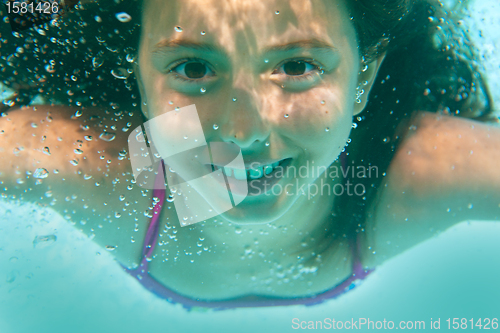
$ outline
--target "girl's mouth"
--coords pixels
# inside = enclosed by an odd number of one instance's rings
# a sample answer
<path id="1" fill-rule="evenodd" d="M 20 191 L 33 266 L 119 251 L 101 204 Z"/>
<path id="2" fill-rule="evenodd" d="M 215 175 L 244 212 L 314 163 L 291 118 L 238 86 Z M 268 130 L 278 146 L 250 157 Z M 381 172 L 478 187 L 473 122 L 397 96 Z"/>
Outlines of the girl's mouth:
<path id="1" fill-rule="evenodd" d="M 248 165 L 247 164 L 245 169 L 240 169 L 228 167 L 222 167 L 211 164 L 206 166 L 214 171 L 221 170 L 224 175 L 225 183 L 219 182 L 233 193 L 239 195 L 258 196 L 270 191 L 275 184 L 287 174 L 287 169 L 291 163 L 292 158 L 287 158 L 272 163 L 264 164 L 255 162 Z"/>

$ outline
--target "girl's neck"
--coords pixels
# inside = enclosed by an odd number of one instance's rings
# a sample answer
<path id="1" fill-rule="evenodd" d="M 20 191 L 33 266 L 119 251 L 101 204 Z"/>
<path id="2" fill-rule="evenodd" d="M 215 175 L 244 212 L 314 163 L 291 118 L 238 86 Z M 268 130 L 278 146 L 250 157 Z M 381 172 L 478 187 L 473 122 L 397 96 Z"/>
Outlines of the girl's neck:
<path id="1" fill-rule="evenodd" d="M 338 198 L 331 195 L 318 195 L 310 199 L 306 196 L 299 197 L 296 203 L 281 217 L 272 223 L 256 225 L 236 225 L 219 218 L 181 228 L 173 209 L 164 208 L 161 218 L 159 243 L 163 245 L 155 247 L 149 269 L 154 278 L 176 292 L 192 297 L 207 299 L 223 299 L 249 295 L 272 295 L 282 297 L 303 297 L 320 293 L 331 288 L 349 276 L 352 271 L 351 251 L 347 243 L 333 233 L 335 224 L 342 223 L 337 216 L 332 215 Z M 331 186 L 344 181 L 341 179 L 328 179 Z"/>
<path id="2" fill-rule="evenodd" d="M 236 267 L 241 258 L 251 255 L 264 257 L 280 255 L 280 261 L 297 261 L 297 257 L 305 259 L 312 257 L 324 251 L 331 245 L 333 228 L 336 223 L 341 223 L 334 214 L 334 208 L 339 198 L 330 194 L 318 195 L 310 198 L 306 195 L 301 195 L 290 209 L 278 219 L 270 223 L 262 224 L 250 224 L 240 225 L 228 222 L 221 216 L 190 226 L 181 228 L 173 214 L 169 214 L 169 226 L 176 226 L 176 239 L 175 246 L 189 252 L 196 252 L 208 248 L 210 253 L 218 254 L 211 259 L 217 258 L 225 262 L 229 260 Z M 320 178 L 315 182 L 318 187 L 328 182 L 333 189 L 334 184 L 342 183 L 343 179 Z M 340 162 L 336 162 L 331 166 L 340 168 Z"/>

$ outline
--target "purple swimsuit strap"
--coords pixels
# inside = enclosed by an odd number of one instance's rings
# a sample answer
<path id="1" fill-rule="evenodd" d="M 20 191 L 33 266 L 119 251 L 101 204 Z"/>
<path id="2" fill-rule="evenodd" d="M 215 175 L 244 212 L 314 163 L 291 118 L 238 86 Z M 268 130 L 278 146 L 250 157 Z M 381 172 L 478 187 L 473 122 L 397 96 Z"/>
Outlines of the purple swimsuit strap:
<path id="1" fill-rule="evenodd" d="M 157 242 L 160 217 L 165 200 L 166 194 L 166 186 L 164 182 L 164 166 L 163 161 L 159 165 L 157 174 L 155 178 L 153 193 L 153 212 L 147 232 L 144 240 L 142 252 L 142 257 L 141 266 L 145 267 L 147 272 L 148 264 L 148 260 L 150 260 L 156 244 Z"/>

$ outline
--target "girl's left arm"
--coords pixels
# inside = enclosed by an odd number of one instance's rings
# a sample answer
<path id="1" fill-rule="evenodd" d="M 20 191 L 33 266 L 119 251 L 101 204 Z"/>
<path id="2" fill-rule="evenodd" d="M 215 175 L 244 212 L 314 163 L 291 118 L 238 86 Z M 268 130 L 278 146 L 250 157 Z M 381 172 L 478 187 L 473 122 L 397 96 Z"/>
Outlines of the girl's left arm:
<path id="1" fill-rule="evenodd" d="M 374 266 L 407 249 L 462 221 L 475 220 L 500 221 L 500 128 L 496 125 L 420 111 L 411 122 L 409 132 L 394 157 L 378 196 L 370 210 L 367 221 L 364 260 L 365 266 Z"/>

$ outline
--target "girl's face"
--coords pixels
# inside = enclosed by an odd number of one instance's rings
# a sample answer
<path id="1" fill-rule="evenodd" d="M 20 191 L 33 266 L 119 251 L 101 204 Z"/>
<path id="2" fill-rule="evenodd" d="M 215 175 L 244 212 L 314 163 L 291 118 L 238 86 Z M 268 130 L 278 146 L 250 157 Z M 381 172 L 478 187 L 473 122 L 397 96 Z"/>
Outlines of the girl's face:
<path id="1" fill-rule="evenodd" d="M 308 185 L 318 182 L 318 170 L 331 165 L 338 158 L 349 136 L 353 116 L 362 110 L 364 103 L 355 103 L 356 88 L 359 84 L 367 91 L 375 71 L 362 71 L 354 28 L 343 1 L 279 0 L 146 0 L 143 16 L 142 34 L 139 53 L 140 86 L 143 102 L 143 111 L 149 120 L 176 108 L 195 104 L 207 142 L 228 142 L 238 144 L 248 169 L 278 163 L 296 171 L 286 173 L 278 180 L 265 177 L 249 183 L 249 195 L 241 204 L 221 215 L 228 220 L 238 223 L 270 222 L 280 217 L 295 203 L 306 202 Z M 262 179 L 267 180 L 269 186 L 274 183 L 273 191 L 264 192 Z M 216 200 L 217 190 L 213 189 L 213 195 L 207 201 Z M 165 132 L 172 125 L 165 123 Z"/>

